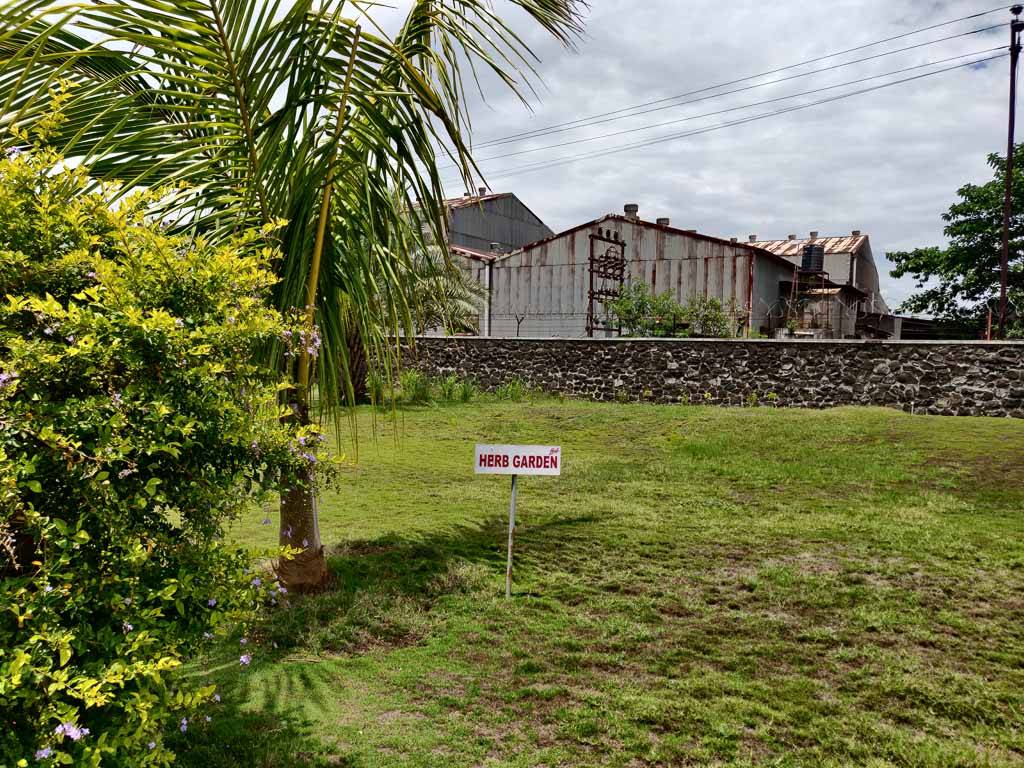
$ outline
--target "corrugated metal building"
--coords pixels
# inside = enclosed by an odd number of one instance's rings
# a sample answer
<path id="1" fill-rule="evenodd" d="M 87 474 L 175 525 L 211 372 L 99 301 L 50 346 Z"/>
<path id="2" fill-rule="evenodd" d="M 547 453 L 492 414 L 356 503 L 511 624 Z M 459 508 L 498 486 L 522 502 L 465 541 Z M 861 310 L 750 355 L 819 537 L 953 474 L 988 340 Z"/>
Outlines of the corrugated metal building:
<path id="1" fill-rule="evenodd" d="M 490 288 L 490 303 L 481 322 L 481 334 L 500 336 L 578 337 L 614 334 L 606 327 L 607 313 L 603 301 L 618 284 L 643 281 L 656 293 L 669 292 L 681 303 L 698 296 L 718 299 L 735 310 L 738 325 L 759 330 L 768 326 L 770 313 L 779 311 L 780 284 L 794 279 L 795 268 L 789 261 L 771 252 L 747 243 L 733 242 L 671 227 L 667 218 L 652 222 L 639 219 L 636 206 L 626 206 L 626 215 L 610 215 L 534 242 L 508 255 L 492 254 L 488 267 L 486 253 L 479 254 L 484 284 Z"/>
<path id="2" fill-rule="evenodd" d="M 477 195 L 467 194 L 463 197 L 446 201 L 449 213 L 449 243 L 453 246 L 459 246 L 481 251 L 495 251 L 507 252 L 553 235 L 553 231 L 517 197 L 512 193 L 488 193 L 486 189 L 480 188 Z"/>
<path id="3" fill-rule="evenodd" d="M 749 244 L 781 256 L 799 267 L 806 246 L 814 244 L 824 247 L 824 271 L 831 282 L 841 286 L 852 286 L 866 295 L 864 311 L 886 315 L 891 313 L 881 293 L 879 277 L 870 244 L 870 237 L 855 229 L 850 236 L 832 236 L 820 237 L 818 232 L 811 232 L 809 238 L 798 239 L 795 235 L 791 235 L 785 240 L 760 240 L 753 236 L 754 240 Z"/>

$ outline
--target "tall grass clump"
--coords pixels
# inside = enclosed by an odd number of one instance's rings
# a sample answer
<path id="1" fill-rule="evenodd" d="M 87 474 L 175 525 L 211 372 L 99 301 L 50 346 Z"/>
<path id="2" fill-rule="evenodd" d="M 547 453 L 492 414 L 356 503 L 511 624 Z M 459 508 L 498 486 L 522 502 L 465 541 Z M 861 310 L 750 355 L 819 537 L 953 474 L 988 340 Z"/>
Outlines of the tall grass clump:
<path id="1" fill-rule="evenodd" d="M 425 404 L 432 401 L 432 389 L 430 380 L 419 371 L 411 369 L 401 372 L 399 381 L 402 402 L 406 404 Z"/>

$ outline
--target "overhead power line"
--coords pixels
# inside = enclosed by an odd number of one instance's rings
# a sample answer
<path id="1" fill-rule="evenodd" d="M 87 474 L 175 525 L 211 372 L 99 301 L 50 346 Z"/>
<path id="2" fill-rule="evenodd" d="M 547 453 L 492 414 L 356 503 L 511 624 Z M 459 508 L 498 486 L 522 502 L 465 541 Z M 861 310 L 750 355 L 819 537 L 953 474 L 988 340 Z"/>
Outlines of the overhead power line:
<path id="1" fill-rule="evenodd" d="M 1005 50 L 1007 46 L 998 46 L 992 48 L 954 56 L 904 68 L 823 87 L 732 107 L 634 128 L 537 147 L 479 159 L 477 163 L 481 163 L 554 149 L 636 133 L 742 110 L 764 105 L 815 94 L 926 68 L 970 57 L 978 56 L 1000 50 Z M 750 90 L 746 88 L 728 93 Z M 444 166 L 453 168 L 458 166 Z"/>
<path id="2" fill-rule="evenodd" d="M 477 149 L 516 141 L 554 132 L 559 132 L 563 129 L 569 130 L 589 124 L 596 120 L 661 104 L 735 85 L 856 52 L 879 45 L 913 36 L 925 32 L 978 18 L 1008 9 L 1008 4 L 995 8 L 924 27 L 843 50 L 823 55 L 785 66 L 679 94 L 592 115 L 587 117 L 534 129 L 486 141 L 476 145 Z M 923 44 L 928 45 L 954 38 L 988 31 L 1004 25 L 995 25 Z"/>
<path id="3" fill-rule="evenodd" d="M 539 133 L 522 138 L 493 142 L 479 146 L 483 148 L 522 142 L 555 134 L 574 131 L 593 126 L 619 121 L 715 99 L 831 71 L 933 45 L 951 40 L 1001 28 L 1006 25 L 1000 24 L 974 30 L 881 53 L 866 57 L 784 77 L 735 89 L 707 95 L 681 102 L 663 105 L 631 113 L 588 122 L 570 127 Z M 458 167 L 453 164 L 445 167 Z"/>
<path id="4" fill-rule="evenodd" d="M 708 133 L 798 111 L 903 84 L 970 67 L 1006 57 L 1008 52 L 999 55 L 976 60 L 894 81 L 787 108 L 722 123 L 696 130 L 662 137 L 564 158 L 496 171 L 488 174 L 489 179 L 501 178 L 539 171 L 570 164 L 584 160 L 595 159 L 666 143 L 689 137 Z"/>

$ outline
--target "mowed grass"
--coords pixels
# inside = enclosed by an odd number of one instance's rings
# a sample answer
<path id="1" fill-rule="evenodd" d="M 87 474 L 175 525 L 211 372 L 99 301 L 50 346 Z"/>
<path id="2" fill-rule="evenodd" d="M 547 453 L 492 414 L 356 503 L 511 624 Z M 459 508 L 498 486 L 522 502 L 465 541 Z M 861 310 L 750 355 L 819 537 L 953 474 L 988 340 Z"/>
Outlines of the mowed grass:
<path id="1" fill-rule="evenodd" d="M 1024 421 L 917 417 L 879 408 L 816 411 L 615 405 L 539 400 L 408 409 L 392 422 L 361 411 L 359 466 L 322 501 L 321 524 L 336 582 L 324 596 L 294 599 L 262 631 L 252 667 L 241 671 L 233 653 L 204 661 L 199 674 L 219 682 L 223 697 L 210 722 L 177 739 L 185 766 L 549 766 L 1000 766 L 1024 763 Z M 565 472 L 560 479 L 526 478 L 520 482 L 514 600 L 502 597 L 509 479 L 473 476 L 471 455 L 475 441 L 563 444 Z M 255 511 L 234 532 L 240 541 L 273 545 L 277 533 Z"/>

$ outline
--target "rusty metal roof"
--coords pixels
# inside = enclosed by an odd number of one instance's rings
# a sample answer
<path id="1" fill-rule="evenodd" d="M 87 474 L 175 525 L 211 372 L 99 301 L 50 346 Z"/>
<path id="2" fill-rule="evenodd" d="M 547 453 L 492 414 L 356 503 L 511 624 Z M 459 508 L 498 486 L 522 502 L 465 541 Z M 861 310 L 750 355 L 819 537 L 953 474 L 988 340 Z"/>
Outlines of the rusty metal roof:
<path id="1" fill-rule="evenodd" d="M 457 208 L 464 207 L 468 205 L 476 205 L 486 201 L 504 198 L 514 194 L 509 192 L 504 193 L 492 193 L 484 195 L 472 195 L 448 199 L 443 202 L 449 208 Z"/>
<path id="2" fill-rule="evenodd" d="M 526 245 L 508 254 L 498 255 L 502 259 L 517 253 L 535 248 L 565 236 L 603 223 L 612 220 L 658 230 L 668 233 L 694 239 L 701 240 L 758 252 L 771 258 L 791 268 L 791 264 L 767 249 L 760 247 L 758 243 L 726 240 L 718 237 L 702 234 L 692 230 L 685 230 L 637 218 L 631 218 L 618 214 L 608 214 L 599 218 L 571 228 Z"/>
<path id="3" fill-rule="evenodd" d="M 868 242 L 869 236 L 864 234 L 856 236 L 828 237 L 819 237 L 814 239 L 772 240 L 756 241 L 748 244 L 783 257 L 797 257 L 802 255 L 804 245 L 812 244 L 823 245 L 827 254 L 855 253 Z"/>
<path id="4" fill-rule="evenodd" d="M 460 245 L 450 245 L 449 247 L 452 254 L 458 255 L 472 260 L 484 262 L 491 262 L 505 254 L 500 253 L 480 250 Z"/>

